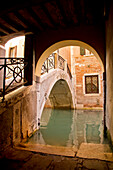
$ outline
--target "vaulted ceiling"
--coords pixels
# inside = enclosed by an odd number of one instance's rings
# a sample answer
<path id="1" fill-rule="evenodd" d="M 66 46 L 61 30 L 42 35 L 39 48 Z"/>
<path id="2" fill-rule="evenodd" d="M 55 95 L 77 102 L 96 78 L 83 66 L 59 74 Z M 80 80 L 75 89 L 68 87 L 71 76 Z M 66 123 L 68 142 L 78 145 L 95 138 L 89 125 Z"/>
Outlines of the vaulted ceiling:
<path id="1" fill-rule="evenodd" d="M 16 1 L 10 1 L 10 3 L 7 1 L 3 2 L 0 7 L 0 38 L 1 44 L 4 39 L 8 39 L 14 35 L 25 34 L 31 32 L 37 34 L 39 34 L 44 31 L 48 29 L 51 30 L 64 29 L 67 27 L 79 26 L 81 24 L 90 25 L 94 25 L 99 23 L 103 21 L 104 19 L 105 7 L 103 1 L 104 0 L 22 0 Z"/>

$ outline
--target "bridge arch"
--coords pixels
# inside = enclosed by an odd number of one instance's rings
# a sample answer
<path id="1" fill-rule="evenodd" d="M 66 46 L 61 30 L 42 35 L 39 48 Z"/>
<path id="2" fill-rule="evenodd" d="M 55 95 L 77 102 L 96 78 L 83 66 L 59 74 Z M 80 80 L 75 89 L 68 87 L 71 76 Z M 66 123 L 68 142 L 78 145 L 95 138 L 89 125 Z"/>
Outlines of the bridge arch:
<path id="1" fill-rule="evenodd" d="M 54 44 L 45 50 L 40 57 L 36 65 L 36 69 L 35 74 L 38 76 L 42 75 L 41 74 L 41 68 L 44 62 L 48 56 L 58 49 L 63 47 L 70 46 L 81 46 L 92 52 L 98 60 L 99 61 L 102 68 L 103 73 L 105 69 L 104 70 L 104 65 L 102 60 L 96 50 L 91 46 L 84 42 L 77 40 L 63 40 L 65 41 L 60 41 Z"/>
<path id="2" fill-rule="evenodd" d="M 52 108 L 69 108 L 67 109 L 73 108 L 72 96 L 68 83 L 67 84 L 66 80 L 62 79 L 59 79 L 54 85 L 49 95 L 49 98 Z"/>
<path id="3" fill-rule="evenodd" d="M 37 95 L 39 94 L 40 97 L 37 99 L 39 99 L 37 104 L 38 106 L 38 118 L 40 119 L 46 102 L 50 95 L 54 93 L 53 89 L 57 84 L 58 86 L 59 82 L 63 83 L 63 88 L 65 83 L 66 94 L 65 92 L 63 95 L 67 95 L 68 98 L 66 102 L 68 102 L 63 104 L 66 104 L 65 107 L 67 106 L 69 108 L 73 108 L 71 109 L 75 108 L 75 93 L 72 81 L 74 80 L 70 79 L 69 75 L 65 72 L 64 71 L 59 69 L 56 69 L 51 72 L 45 75 L 40 77 L 40 80 L 38 84 L 37 83 L 38 88 L 40 86 L 39 91 L 38 89 L 38 93 Z M 61 108 L 63 106 L 61 105 L 57 106 Z M 70 101 L 69 103 L 69 99 L 70 97 Z M 58 87 L 57 85 L 56 88 Z M 56 89 L 55 90 L 56 92 Z M 56 105 L 55 106 L 56 108 Z"/>

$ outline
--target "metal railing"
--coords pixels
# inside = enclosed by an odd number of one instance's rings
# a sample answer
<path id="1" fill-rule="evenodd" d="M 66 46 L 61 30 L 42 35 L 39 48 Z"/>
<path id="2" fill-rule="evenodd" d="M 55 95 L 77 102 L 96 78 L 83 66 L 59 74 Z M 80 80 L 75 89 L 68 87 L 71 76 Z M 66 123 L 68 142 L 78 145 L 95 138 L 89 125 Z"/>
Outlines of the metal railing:
<path id="1" fill-rule="evenodd" d="M 65 67 L 65 59 L 63 59 L 59 54 L 58 57 L 58 68 L 62 69 L 63 71 Z"/>
<path id="2" fill-rule="evenodd" d="M 5 97 L 5 95 L 13 90 L 18 88 L 19 87 L 23 85 L 27 82 L 24 77 L 24 69 L 27 65 L 27 63 L 24 58 L 0 58 L 0 97 L 2 97 L 2 101 L 4 101 Z"/>
<path id="3" fill-rule="evenodd" d="M 42 66 L 41 70 L 41 74 L 48 73 L 48 71 L 55 68 L 55 57 L 54 53 L 47 58 Z"/>
<path id="4" fill-rule="evenodd" d="M 55 53 L 54 53 L 48 57 L 43 64 L 41 70 L 41 75 L 45 73 L 48 73 L 50 71 L 48 70 L 55 69 L 55 63 L 58 63 L 56 64 L 57 68 L 59 68 L 63 70 L 65 70 L 65 64 L 66 60 L 59 55 L 58 54 L 56 59 L 55 57 Z M 67 70 L 66 68 L 68 75 L 69 73 L 70 80 L 72 77 L 72 75 L 68 65 L 67 63 Z M 58 61 L 55 61 L 56 60 Z"/>

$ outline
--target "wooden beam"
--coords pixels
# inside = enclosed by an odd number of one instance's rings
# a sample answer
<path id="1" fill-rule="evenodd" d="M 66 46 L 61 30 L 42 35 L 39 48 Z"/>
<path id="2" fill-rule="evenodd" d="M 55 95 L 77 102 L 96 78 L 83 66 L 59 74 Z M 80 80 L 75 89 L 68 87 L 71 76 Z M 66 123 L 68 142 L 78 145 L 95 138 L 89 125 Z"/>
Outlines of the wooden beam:
<path id="1" fill-rule="evenodd" d="M 21 26 L 18 22 L 17 24 L 16 20 L 12 20 L 8 15 L 6 16 L 3 17 L 3 18 L 8 24 L 13 26 L 17 31 L 22 31 L 23 30 L 23 26 Z"/>
<path id="2" fill-rule="evenodd" d="M 37 32 L 37 29 L 34 29 L 30 23 L 29 24 L 29 20 L 28 22 L 18 11 L 15 11 L 14 13 L 18 19 L 26 25 L 28 29 L 27 31 L 29 32 L 29 31 L 33 32 Z"/>
<path id="3" fill-rule="evenodd" d="M 59 26 L 54 22 L 54 21 L 52 17 L 47 9 L 43 3 L 41 6 L 41 7 L 44 12 L 49 20 L 50 20 L 51 24 L 55 27 Z"/>
<path id="4" fill-rule="evenodd" d="M 66 26 L 67 24 L 67 20 L 64 9 L 63 8 L 60 2 L 60 0 L 56 0 L 56 3 L 58 7 L 63 18 L 63 21 Z"/>
<path id="5" fill-rule="evenodd" d="M 3 16 L 2 18 L 9 26 L 10 24 L 10 28 L 16 32 L 21 31 L 19 30 L 23 30 L 19 28 L 21 27 L 18 25 L 8 17 L 7 16 Z"/>
<path id="6" fill-rule="evenodd" d="M 45 25 L 43 24 L 41 20 L 38 16 L 34 11 L 32 8 L 27 8 L 27 10 L 30 14 L 32 17 L 32 19 L 33 17 L 35 21 L 41 26 L 43 30 L 45 29 Z"/>
<path id="7" fill-rule="evenodd" d="M 8 30 L 10 29 L 8 29 L 2 25 L 0 23 L 0 31 L 8 35 L 9 34 L 12 32 Z"/>
<path id="8" fill-rule="evenodd" d="M 18 30 L 11 25 L 11 22 L 10 24 L 5 20 L 2 18 L 0 18 L 0 24 L 4 26 L 5 27 L 6 27 L 14 32 L 18 32 Z"/>
<path id="9" fill-rule="evenodd" d="M 17 11 L 13 11 L 15 12 L 12 12 L 12 18 L 13 16 L 14 20 L 16 20 L 16 22 L 20 24 L 23 28 L 27 28 L 27 25 L 18 18 L 17 17 L 15 14 Z"/>

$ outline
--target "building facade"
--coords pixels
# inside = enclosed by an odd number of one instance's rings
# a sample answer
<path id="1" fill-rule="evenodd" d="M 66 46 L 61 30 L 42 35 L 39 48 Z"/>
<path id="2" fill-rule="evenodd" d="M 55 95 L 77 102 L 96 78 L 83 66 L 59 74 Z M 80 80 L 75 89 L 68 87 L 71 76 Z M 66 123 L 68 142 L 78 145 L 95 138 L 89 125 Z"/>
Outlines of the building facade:
<path id="1" fill-rule="evenodd" d="M 67 61 L 67 62 L 70 67 L 71 72 L 74 79 L 74 84 L 76 95 L 76 108 L 90 108 L 94 107 L 99 108 L 103 107 L 103 95 L 102 76 L 102 69 L 100 64 L 97 58 L 89 51 L 79 46 L 69 46 L 71 47 L 66 47 L 59 49 L 59 54 L 63 56 Z"/>

